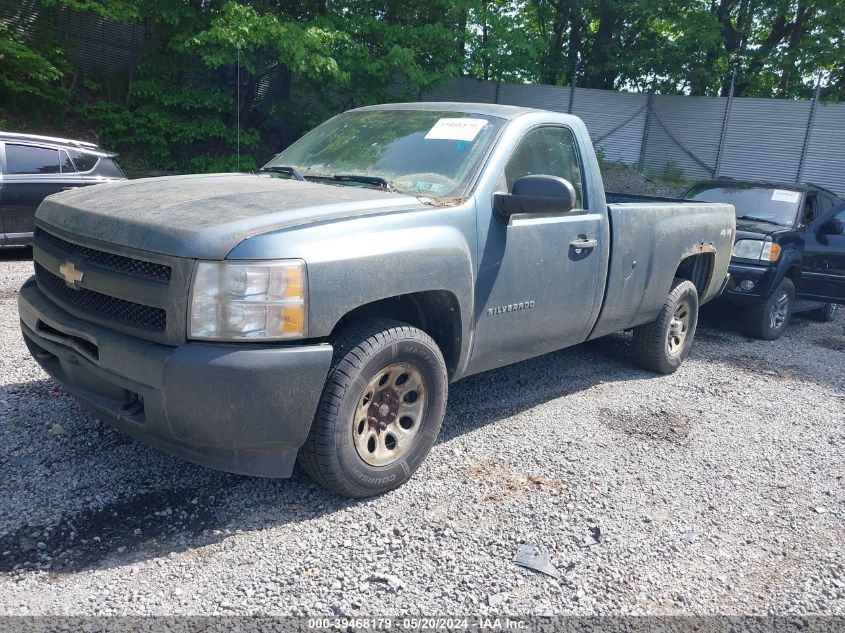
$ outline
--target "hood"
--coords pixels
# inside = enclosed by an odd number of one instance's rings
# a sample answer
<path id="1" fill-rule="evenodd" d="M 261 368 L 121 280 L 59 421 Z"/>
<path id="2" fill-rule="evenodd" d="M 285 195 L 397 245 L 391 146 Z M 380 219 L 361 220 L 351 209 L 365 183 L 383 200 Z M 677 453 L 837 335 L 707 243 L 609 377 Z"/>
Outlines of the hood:
<path id="1" fill-rule="evenodd" d="M 417 198 L 375 189 L 304 182 L 262 175 L 232 174 L 201 175 L 164 177 L 112 182 L 47 196 L 35 215 L 40 222 L 81 236 L 127 247 L 176 256 L 215 259 L 222 259 L 244 239 L 266 232 L 318 222 L 426 207 Z"/>
<path id="2" fill-rule="evenodd" d="M 788 227 L 750 220 L 736 219 L 736 239 L 763 239 L 769 236 L 780 233 L 788 232 L 792 230 Z"/>

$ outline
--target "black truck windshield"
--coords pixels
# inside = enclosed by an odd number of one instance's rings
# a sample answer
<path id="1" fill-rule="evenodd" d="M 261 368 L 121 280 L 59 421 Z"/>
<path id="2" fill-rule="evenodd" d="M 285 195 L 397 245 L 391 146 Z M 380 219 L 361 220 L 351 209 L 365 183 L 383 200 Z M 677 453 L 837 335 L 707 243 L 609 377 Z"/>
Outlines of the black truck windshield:
<path id="1" fill-rule="evenodd" d="M 402 193 L 430 198 L 453 198 L 462 196 L 468 191 L 482 159 L 505 121 L 501 118 L 464 112 L 397 109 L 350 112 L 336 116 L 308 133 L 265 165 L 265 169 L 289 174 L 292 167 L 305 179 L 326 179 L 341 184 L 357 186 L 383 186 Z"/>
<path id="2" fill-rule="evenodd" d="M 761 186 L 757 186 L 721 184 L 717 185 L 709 184 L 695 185 L 685 196 L 693 200 L 727 203 L 734 205 L 737 219 L 757 219 L 770 223 L 792 227 L 795 223 L 801 196 L 800 192 L 792 190 Z"/>

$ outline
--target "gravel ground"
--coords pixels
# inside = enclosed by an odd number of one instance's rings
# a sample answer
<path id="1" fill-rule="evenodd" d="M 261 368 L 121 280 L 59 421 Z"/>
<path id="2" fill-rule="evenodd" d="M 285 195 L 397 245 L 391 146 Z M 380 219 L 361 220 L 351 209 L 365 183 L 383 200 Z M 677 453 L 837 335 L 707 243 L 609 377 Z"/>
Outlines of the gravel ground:
<path id="1" fill-rule="evenodd" d="M 657 377 L 631 367 L 628 337 L 623 333 L 453 384 L 442 436 L 423 467 L 405 487 L 376 499 L 356 503 L 333 496 L 298 474 L 287 481 L 260 480 L 210 471 L 148 449 L 89 417 L 30 360 L 18 329 L 15 292 L 32 270 L 22 254 L 2 253 L 0 261 L 0 539 L 0 614 L 306 614 L 381 615 L 405 613 L 450 614 L 845 614 L 845 320 L 820 325 L 797 317 L 786 337 L 775 343 L 752 342 L 736 332 L 729 317 L 705 319 L 685 367 L 671 377 Z M 517 566 L 512 560 L 520 542 L 538 546 L 562 573 L 557 580 Z"/>
<path id="2" fill-rule="evenodd" d="M 695 181 L 680 183 L 670 183 L 659 180 L 642 173 L 634 167 L 620 162 L 604 162 L 601 166 L 601 171 L 606 191 L 641 195 L 669 197 L 681 197 L 688 188 Z"/>

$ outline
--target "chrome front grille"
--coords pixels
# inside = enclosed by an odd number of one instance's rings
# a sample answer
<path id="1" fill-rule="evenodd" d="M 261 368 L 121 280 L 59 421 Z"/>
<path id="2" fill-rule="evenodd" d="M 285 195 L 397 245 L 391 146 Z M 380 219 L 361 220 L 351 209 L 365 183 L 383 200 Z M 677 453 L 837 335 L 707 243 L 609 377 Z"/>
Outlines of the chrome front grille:
<path id="1" fill-rule="evenodd" d="M 50 226 L 40 225 L 36 227 L 34 243 L 35 272 L 39 289 L 55 303 L 75 317 L 147 340 L 170 345 L 177 345 L 185 341 L 187 302 L 193 260 L 167 256 L 96 241 L 70 234 Z M 68 268 L 75 273 L 68 282 Z M 81 279 L 74 278 L 81 272 Z"/>

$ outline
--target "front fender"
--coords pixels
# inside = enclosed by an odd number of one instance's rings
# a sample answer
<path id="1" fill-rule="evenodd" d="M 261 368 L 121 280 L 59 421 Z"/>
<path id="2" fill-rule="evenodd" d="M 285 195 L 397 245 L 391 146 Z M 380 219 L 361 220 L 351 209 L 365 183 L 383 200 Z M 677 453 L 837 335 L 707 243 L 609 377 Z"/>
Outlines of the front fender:
<path id="1" fill-rule="evenodd" d="M 802 265 L 802 253 L 796 249 L 785 248 L 777 264 L 777 268 L 773 280 L 772 286 L 769 290 L 770 294 L 774 290 L 787 275 L 790 269 L 796 268 L 798 272 L 798 276 L 793 279 L 796 283 L 800 277 Z"/>
<path id="2" fill-rule="evenodd" d="M 387 214 L 284 230 L 257 236 L 244 241 L 228 255 L 228 259 L 266 259 L 299 258 L 306 262 L 308 278 L 308 338 L 322 338 L 328 336 L 342 317 L 358 307 L 383 299 L 416 292 L 444 290 L 452 293 L 457 299 L 461 314 L 462 340 L 465 346 L 471 339 L 473 300 L 475 237 L 475 211 L 473 203 L 466 203 L 458 207 L 446 208 L 429 207 L 418 211 Z"/>

